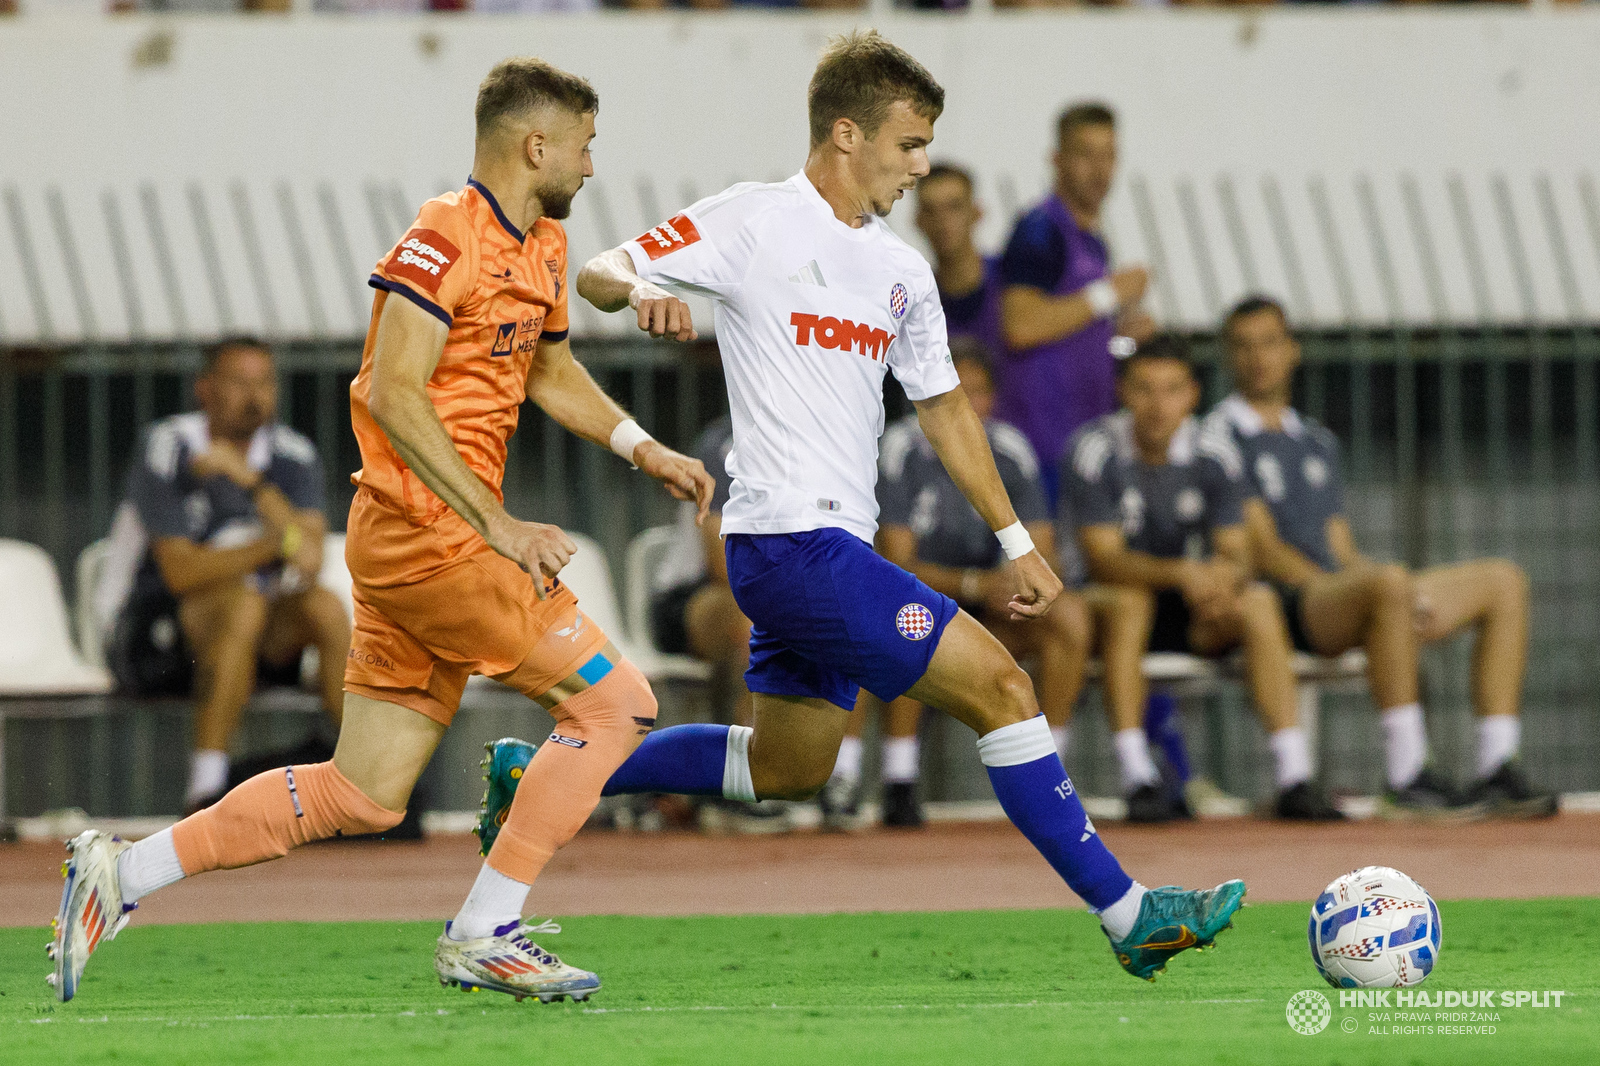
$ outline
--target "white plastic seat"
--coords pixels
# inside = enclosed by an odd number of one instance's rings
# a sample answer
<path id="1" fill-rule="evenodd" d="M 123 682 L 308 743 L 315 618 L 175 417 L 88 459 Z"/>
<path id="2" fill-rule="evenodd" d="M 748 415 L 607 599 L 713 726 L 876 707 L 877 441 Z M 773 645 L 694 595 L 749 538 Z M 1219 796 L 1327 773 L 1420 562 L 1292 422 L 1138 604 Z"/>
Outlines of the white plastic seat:
<path id="1" fill-rule="evenodd" d="M 352 580 L 345 561 L 346 534 L 341 533 L 326 533 L 324 540 L 324 548 L 322 564 L 318 577 L 318 584 L 336 594 L 345 608 L 348 617 L 353 620 L 354 614 Z"/>
<path id="2" fill-rule="evenodd" d="M 75 607 L 74 626 L 80 652 L 84 660 L 91 666 L 103 669 L 107 667 L 105 648 L 105 633 L 95 612 L 96 593 L 103 579 L 110 549 L 110 538 L 103 538 L 88 545 L 80 554 L 75 565 Z"/>
<path id="3" fill-rule="evenodd" d="M 54 563 L 40 547 L 20 541 L 0 540 L 0 588 L 7 590 L 0 604 L 0 695 L 100 694 L 110 691 L 113 681 L 108 671 L 84 661 L 73 643 L 67 608 Z"/>
<path id="4" fill-rule="evenodd" d="M 650 599 L 652 576 L 656 573 L 678 534 L 677 526 L 665 525 L 645 530 L 630 542 L 626 554 L 624 572 L 624 602 L 630 635 L 636 646 L 647 651 L 653 669 L 644 672 L 652 679 L 704 680 L 710 677 L 710 665 L 691 657 L 663 652 L 657 644 L 650 617 Z"/>

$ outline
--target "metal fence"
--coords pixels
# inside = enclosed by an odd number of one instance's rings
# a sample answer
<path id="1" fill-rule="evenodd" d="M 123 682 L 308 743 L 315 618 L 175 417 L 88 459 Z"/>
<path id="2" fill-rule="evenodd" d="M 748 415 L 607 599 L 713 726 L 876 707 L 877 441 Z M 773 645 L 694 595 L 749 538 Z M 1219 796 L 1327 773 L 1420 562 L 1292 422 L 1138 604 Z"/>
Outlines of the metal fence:
<path id="1" fill-rule="evenodd" d="M 1302 407 L 1346 441 L 1349 516 L 1367 553 L 1421 567 L 1483 555 L 1508 556 L 1528 569 L 1534 589 L 1532 644 L 1526 696 L 1525 759 L 1536 776 L 1561 789 L 1600 789 L 1600 393 L 1600 329 L 1322 332 L 1306 336 L 1297 393 Z M 200 366 L 197 346 L 143 346 L 0 352 L 0 535 L 41 543 L 69 576 L 78 551 L 107 531 L 142 425 L 192 405 L 190 385 Z M 530 405 L 511 449 L 504 489 L 511 513 L 567 526 L 595 537 L 616 566 L 631 535 L 672 518 L 673 500 L 605 451 L 576 440 Z M 602 384 L 662 439 L 684 449 L 726 405 L 714 346 L 578 341 L 578 353 Z M 281 416 L 317 442 L 327 467 L 329 526 L 342 529 L 358 455 L 348 418 L 347 386 L 359 362 L 359 348 L 345 344 L 293 344 L 280 347 Z M 1381 787 L 1380 731 L 1365 696 L 1329 698 L 1321 746 L 1332 786 L 1371 793 Z M 1196 737 L 1205 762 L 1225 786 L 1250 796 L 1266 789 L 1262 741 L 1237 697 L 1214 700 Z M 1466 643 L 1458 641 L 1425 656 L 1425 692 L 1437 754 L 1450 767 L 1472 756 Z M 1083 714 L 1073 769 L 1089 791 L 1115 792 L 1109 746 L 1097 714 Z M 943 744 L 949 764 L 929 782 L 932 795 L 960 799 L 983 788 L 965 744 Z M 1205 372 L 1208 404 L 1226 392 L 1215 337 L 1194 338 Z M 905 401 L 891 388 L 891 415 Z"/>

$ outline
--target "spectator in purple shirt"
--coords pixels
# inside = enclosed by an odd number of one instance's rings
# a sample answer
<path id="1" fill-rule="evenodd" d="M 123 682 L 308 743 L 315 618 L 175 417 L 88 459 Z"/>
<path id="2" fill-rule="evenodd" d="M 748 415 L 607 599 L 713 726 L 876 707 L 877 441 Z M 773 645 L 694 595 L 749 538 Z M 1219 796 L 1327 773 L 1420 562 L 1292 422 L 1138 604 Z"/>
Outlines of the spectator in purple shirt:
<path id="1" fill-rule="evenodd" d="M 977 341 L 990 361 L 1005 351 L 1000 321 L 1001 280 L 999 256 L 982 256 L 975 247 L 974 232 L 984 213 L 975 200 L 973 178 L 961 167 L 942 163 L 933 166 L 917 185 L 916 225 L 930 245 L 938 290 L 950 338 L 971 337 Z"/>
<path id="2" fill-rule="evenodd" d="M 1002 296 L 1000 318 L 1006 350 L 996 365 L 998 390 L 996 416 L 1020 428 L 1042 460 L 1046 492 L 1053 506 L 1057 496 L 1057 470 L 1052 460 L 1061 455 L 1066 441 L 1080 426 L 1117 408 L 1111 340 L 1119 331 L 1139 342 L 1154 335 L 1154 324 L 1139 306 L 1150 278 L 1147 269 L 1137 265 L 1111 271 L 1109 250 L 1100 234 L 1101 209 L 1112 183 L 1116 162 L 1115 116 L 1103 103 L 1081 103 L 1068 107 L 1058 118 L 1054 192 L 1019 219 L 1001 259 Z"/>

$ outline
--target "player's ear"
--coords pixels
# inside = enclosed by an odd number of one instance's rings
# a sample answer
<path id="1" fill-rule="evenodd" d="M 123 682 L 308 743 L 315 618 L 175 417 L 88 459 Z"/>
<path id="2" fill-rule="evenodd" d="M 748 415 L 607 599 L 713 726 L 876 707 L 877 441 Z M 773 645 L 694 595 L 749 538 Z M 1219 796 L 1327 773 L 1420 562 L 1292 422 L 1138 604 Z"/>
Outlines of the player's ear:
<path id="1" fill-rule="evenodd" d="M 524 150 L 526 161 L 536 169 L 542 165 L 544 158 L 546 146 L 546 136 L 542 130 L 534 129 L 529 132 L 524 142 Z"/>
<path id="2" fill-rule="evenodd" d="M 832 145 L 841 152 L 847 154 L 854 152 L 859 146 L 862 139 L 860 127 L 852 120 L 848 118 L 838 118 L 834 124 L 832 132 Z"/>

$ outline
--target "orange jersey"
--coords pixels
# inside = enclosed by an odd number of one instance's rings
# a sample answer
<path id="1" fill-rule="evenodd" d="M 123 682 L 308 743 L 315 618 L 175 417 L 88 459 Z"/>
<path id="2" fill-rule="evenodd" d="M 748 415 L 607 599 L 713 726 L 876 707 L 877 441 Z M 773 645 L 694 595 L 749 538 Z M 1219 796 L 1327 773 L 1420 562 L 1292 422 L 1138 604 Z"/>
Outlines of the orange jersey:
<path id="1" fill-rule="evenodd" d="M 523 235 L 509 221 L 487 188 L 470 179 L 466 188 L 427 201 L 410 230 L 376 268 L 368 283 L 378 290 L 359 372 L 351 386 L 352 421 L 364 465 L 351 479 L 381 496 L 412 520 L 428 521 L 447 506 L 406 466 L 368 410 L 373 350 L 381 314 L 388 298 L 406 298 L 448 325 L 449 332 L 439 363 L 426 388 L 448 434 L 469 466 L 500 499 L 508 440 L 516 428 L 531 360 L 539 340 L 564 341 L 568 330 L 566 233 L 557 221 L 540 217 L 531 232 Z"/>

